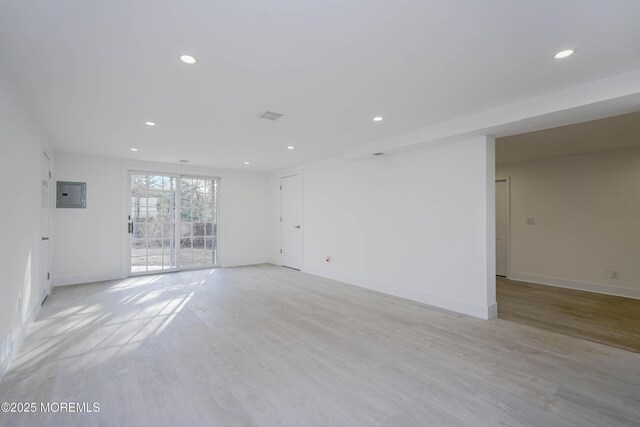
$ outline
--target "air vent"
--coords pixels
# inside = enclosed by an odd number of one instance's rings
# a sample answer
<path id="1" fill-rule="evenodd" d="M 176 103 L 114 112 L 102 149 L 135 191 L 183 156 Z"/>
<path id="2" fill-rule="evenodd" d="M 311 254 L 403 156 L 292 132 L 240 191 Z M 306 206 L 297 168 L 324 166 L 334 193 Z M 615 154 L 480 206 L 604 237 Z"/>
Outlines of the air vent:
<path id="1" fill-rule="evenodd" d="M 382 152 L 376 152 L 378 153 L 373 153 L 374 156 L 382 156 L 385 154 Z"/>
<path id="2" fill-rule="evenodd" d="M 268 120 L 274 121 L 278 119 L 284 115 L 275 112 L 269 111 L 267 111 L 257 116 L 260 118 L 262 118 Z"/>

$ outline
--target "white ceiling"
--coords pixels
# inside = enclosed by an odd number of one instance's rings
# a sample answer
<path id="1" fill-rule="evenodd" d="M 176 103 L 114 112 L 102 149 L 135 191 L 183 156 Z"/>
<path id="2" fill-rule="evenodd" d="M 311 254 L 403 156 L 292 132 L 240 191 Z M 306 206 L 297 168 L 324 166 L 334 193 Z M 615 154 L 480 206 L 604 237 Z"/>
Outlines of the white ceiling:
<path id="1" fill-rule="evenodd" d="M 496 164 L 503 164 L 572 155 L 640 147 L 640 112 L 627 114 L 581 123 L 501 138 L 496 139 Z"/>
<path id="2" fill-rule="evenodd" d="M 0 0 L 0 68 L 10 79 L 58 151 L 172 162 L 186 158 L 199 165 L 272 170 L 342 153 L 347 148 L 459 116 L 623 72 L 640 68 L 640 2 L 633 0 L 539 0 L 535 1 L 485 0 L 380 1 L 376 0 L 274 0 L 270 1 L 158 0 Z M 554 52 L 569 47 L 577 48 L 577 54 L 560 62 L 551 58 Z M 285 115 L 276 122 L 257 119 L 256 115 L 268 109 Z M 199 60 L 195 66 L 184 65 L 177 58 L 187 52 Z M 146 119 L 157 122 L 155 129 L 143 125 Z M 374 115 L 385 116 L 379 124 L 371 120 Z"/>

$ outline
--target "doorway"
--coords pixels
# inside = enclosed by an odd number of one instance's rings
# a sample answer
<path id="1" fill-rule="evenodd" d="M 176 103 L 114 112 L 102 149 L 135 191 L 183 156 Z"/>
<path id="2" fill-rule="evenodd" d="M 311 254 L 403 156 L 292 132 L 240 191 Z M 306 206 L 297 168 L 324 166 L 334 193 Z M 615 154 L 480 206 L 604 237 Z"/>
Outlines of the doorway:
<path id="1" fill-rule="evenodd" d="M 50 228 L 51 206 L 51 183 L 50 160 L 44 151 L 41 158 L 41 168 L 40 172 L 41 178 L 41 200 L 40 223 L 40 233 L 41 237 L 40 246 L 40 269 L 39 267 L 41 300 L 48 294 L 50 288 L 51 278 L 50 270 L 51 265 L 50 258 Z"/>
<path id="2" fill-rule="evenodd" d="M 140 172 L 129 172 L 129 199 L 128 230 L 130 239 L 129 274 L 139 274 L 174 271 L 186 269 L 214 267 L 218 265 L 217 247 L 218 221 L 218 180 L 214 178 Z"/>
<path id="3" fill-rule="evenodd" d="M 280 186 L 281 194 L 281 257 L 283 266 L 293 268 L 298 270 L 302 268 L 303 260 L 302 208 L 302 181 L 300 173 L 288 176 L 282 177 Z"/>
<path id="4" fill-rule="evenodd" d="M 495 214 L 496 222 L 496 276 L 507 277 L 508 271 L 508 245 L 509 223 L 509 179 L 501 179 L 495 181 L 495 196 L 496 210 Z"/>

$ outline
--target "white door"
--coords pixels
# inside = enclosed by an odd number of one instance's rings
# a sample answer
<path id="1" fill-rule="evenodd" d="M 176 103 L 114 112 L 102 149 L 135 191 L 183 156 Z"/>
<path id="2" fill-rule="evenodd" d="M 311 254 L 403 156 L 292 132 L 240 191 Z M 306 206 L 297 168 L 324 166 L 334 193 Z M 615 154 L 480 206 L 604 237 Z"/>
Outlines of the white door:
<path id="1" fill-rule="evenodd" d="M 40 248 L 40 265 L 39 272 L 41 287 L 40 285 L 41 300 L 47 295 L 50 288 L 50 231 L 51 197 L 51 184 L 50 161 L 46 154 L 43 151 L 41 162 L 41 199 L 40 222 L 40 233 L 41 237 Z"/>
<path id="2" fill-rule="evenodd" d="M 496 206 L 496 211 L 495 215 L 496 219 L 496 275 L 503 276 L 507 276 L 507 241 L 508 219 L 509 198 L 508 185 L 507 180 L 499 180 L 495 182 L 496 188 L 495 194 Z"/>
<path id="3" fill-rule="evenodd" d="M 290 268 L 299 269 L 302 267 L 303 257 L 302 232 L 302 196 L 301 175 L 293 175 L 281 178 L 281 241 L 282 265 Z"/>

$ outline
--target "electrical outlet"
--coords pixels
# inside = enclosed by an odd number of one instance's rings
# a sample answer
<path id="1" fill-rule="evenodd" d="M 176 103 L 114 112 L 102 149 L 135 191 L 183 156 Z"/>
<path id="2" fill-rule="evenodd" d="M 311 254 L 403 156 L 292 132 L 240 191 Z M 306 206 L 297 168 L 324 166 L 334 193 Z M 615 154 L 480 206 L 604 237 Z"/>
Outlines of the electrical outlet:
<path id="1" fill-rule="evenodd" d="M 526 218 L 526 224 L 529 225 L 535 225 L 535 218 L 531 217 L 530 218 Z"/>
<path id="2" fill-rule="evenodd" d="M 610 275 L 611 279 L 619 279 L 619 273 L 618 271 L 614 271 L 612 270 Z"/>

